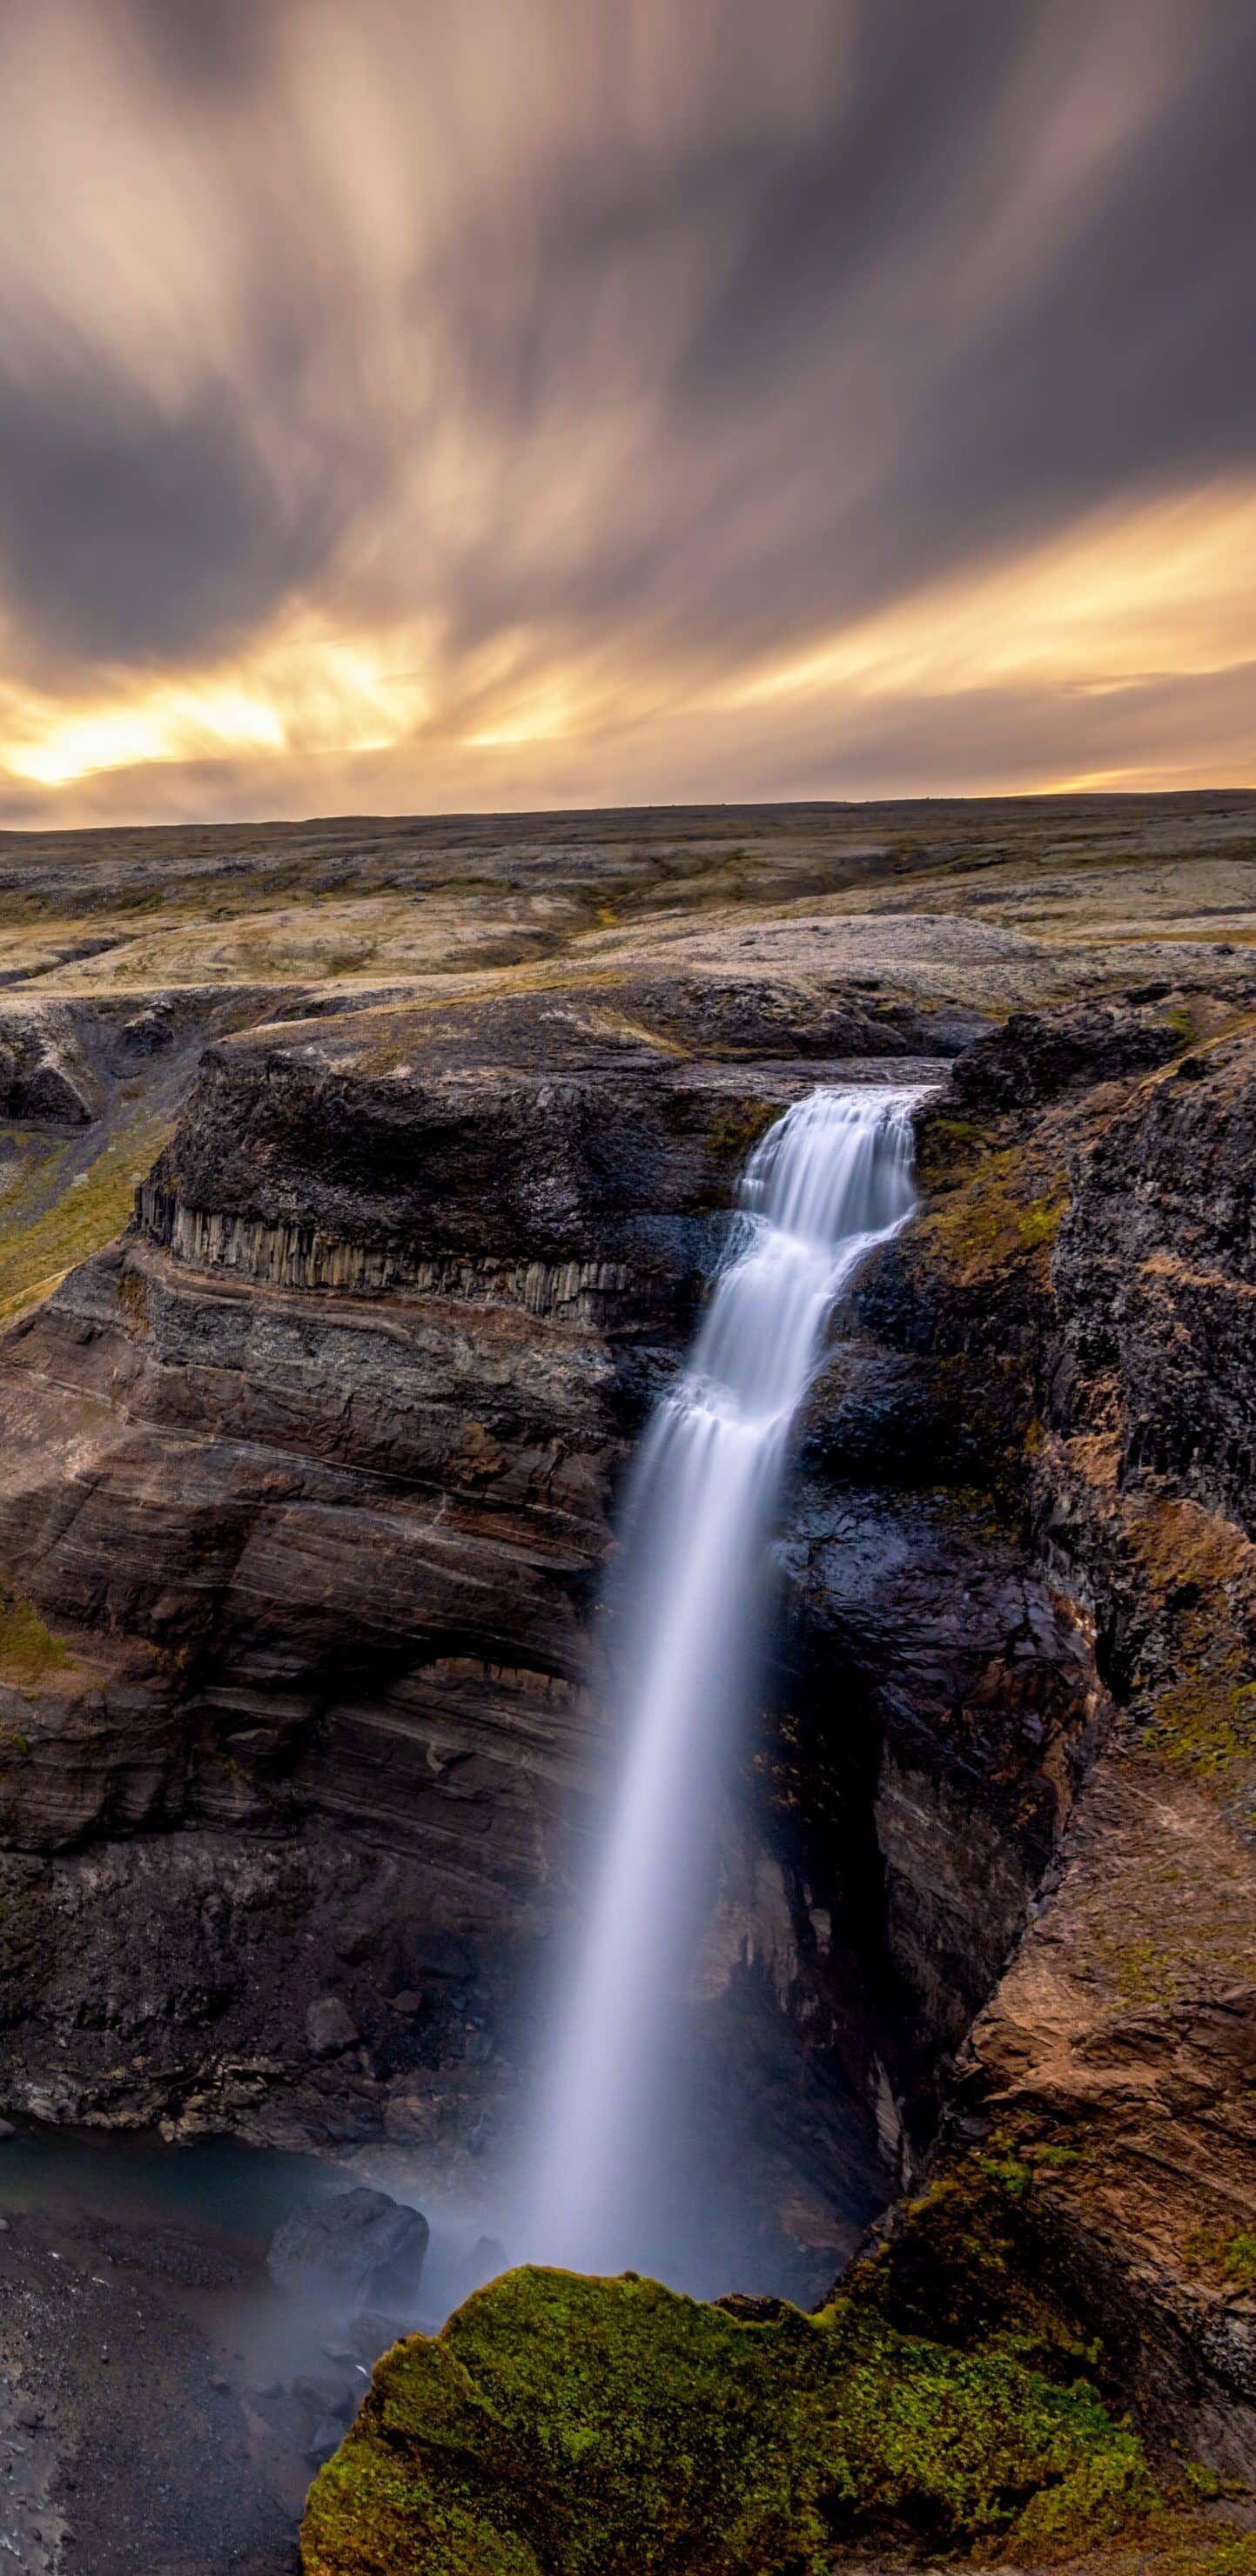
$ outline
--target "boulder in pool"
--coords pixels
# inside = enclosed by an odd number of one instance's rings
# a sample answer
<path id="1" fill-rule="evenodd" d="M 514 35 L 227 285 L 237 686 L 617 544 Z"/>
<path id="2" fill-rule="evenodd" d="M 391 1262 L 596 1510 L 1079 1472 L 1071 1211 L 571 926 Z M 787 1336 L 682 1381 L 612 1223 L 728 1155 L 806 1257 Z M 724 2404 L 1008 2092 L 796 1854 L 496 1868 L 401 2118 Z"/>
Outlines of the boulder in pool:
<path id="1" fill-rule="evenodd" d="M 329 2299 L 346 2314 L 371 2307 L 394 2319 L 414 2309 L 429 2239 L 428 2222 L 419 2212 L 367 2187 L 358 2188 L 299 2207 L 280 2225 L 271 2242 L 266 2262 L 273 2280 L 286 2291 L 301 2298 Z"/>

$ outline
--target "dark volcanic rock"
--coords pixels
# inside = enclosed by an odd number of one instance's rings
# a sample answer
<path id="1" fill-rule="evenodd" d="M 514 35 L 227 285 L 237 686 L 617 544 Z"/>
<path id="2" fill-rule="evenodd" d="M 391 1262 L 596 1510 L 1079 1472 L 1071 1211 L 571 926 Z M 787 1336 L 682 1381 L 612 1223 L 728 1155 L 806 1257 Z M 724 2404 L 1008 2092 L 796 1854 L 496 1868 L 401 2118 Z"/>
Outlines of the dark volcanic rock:
<path id="1" fill-rule="evenodd" d="M 268 2270 L 278 2286 L 296 2296 L 330 2296 L 347 2315 L 370 2307 L 393 2318 L 411 2312 L 417 2299 L 429 2237 L 428 2222 L 417 2210 L 404 2207 L 380 2192 L 360 2187 L 294 2211 L 277 2229 L 267 2256 Z"/>
<path id="2" fill-rule="evenodd" d="M 975 1531 L 935 1493 L 909 1497 L 853 1487 L 836 1492 L 812 1480 L 790 1519 L 788 1564 L 796 1643 L 789 1765 L 794 1807 L 813 1846 L 840 1831 L 841 1808 L 854 1798 L 861 1751 L 879 1862 L 879 1888 L 864 1921 L 881 1923 L 890 1958 L 907 1991 L 896 2016 L 901 2037 L 913 2033 L 919 2074 L 958 2044 L 998 1979 L 1061 1840 L 1093 1754 L 1104 1701 L 1094 1670 L 1092 1642 L 1076 1606 L 1026 1564 L 1011 1532 L 990 1519 Z"/>
<path id="3" fill-rule="evenodd" d="M 1163 1010 L 1136 1010 L 1119 1006 L 1043 1014 L 1015 1013 L 1002 1028 L 984 1035 L 958 1062 L 952 1081 L 954 1097 L 966 1108 L 981 1113 L 1036 1109 L 1079 1087 L 1120 1079 L 1162 1064 L 1181 1052 L 1184 1033 Z"/>
<path id="4" fill-rule="evenodd" d="M 861 1308 L 936 1391 L 943 1419 L 961 1426 L 971 1476 L 996 1519 L 1015 1513 L 1029 1560 L 1078 1605 L 1079 1631 L 1115 1701 L 1112 1733 L 1028 1914 L 1024 1938 L 961 2055 L 959 2109 L 970 2131 L 988 2121 L 1042 2262 L 1105 2342 L 1115 2374 L 1164 2436 L 1188 2440 L 1223 2473 L 1250 2476 L 1256 2457 L 1256 2355 L 1250 2320 L 1251 2175 L 1256 2166 L 1256 1586 L 1249 1310 L 1256 1295 L 1256 1046 L 1244 1026 L 1222 1023 L 1191 1059 L 1112 1079 L 1113 1045 L 1099 1050 L 1093 1083 L 1068 1078 L 1029 1116 L 1040 1032 L 1026 1029 L 1026 1083 L 1016 1083 L 1017 1030 L 1000 1039 L 1007 1112 L 980 1127 L 957 1123 L 953 1094 L 925 1114 L 920 1149 L 936 1193 L 928 1215 L 870 1282 Z M 1016 1778 L 992 1741 L 983 1786 L 1001 1800 Z M 1057 1040 L 1077 1074 L 1077 1016 L 1068 1014 Z"/>
<path id="5" fill-rule="evenodd" d="M 575 990 L 540 1001 L 515 997 L 475 1009 L 382 1010 L 210 1048 L 186 1120 L 140 1195 L 144 1232 L 197 1270 L 241 1272 L 267 1284 L 374 1293 L 393 1288 L 524 1305 L 530 1312 L 675 1332 L 711 1264 L 718 1230 L 743 1153 L 773 1112 L 823 1073 L 783 1057 L 750 1064 L 709 1062 L 632 1018 L 633 994 L 587 995 Z"/>

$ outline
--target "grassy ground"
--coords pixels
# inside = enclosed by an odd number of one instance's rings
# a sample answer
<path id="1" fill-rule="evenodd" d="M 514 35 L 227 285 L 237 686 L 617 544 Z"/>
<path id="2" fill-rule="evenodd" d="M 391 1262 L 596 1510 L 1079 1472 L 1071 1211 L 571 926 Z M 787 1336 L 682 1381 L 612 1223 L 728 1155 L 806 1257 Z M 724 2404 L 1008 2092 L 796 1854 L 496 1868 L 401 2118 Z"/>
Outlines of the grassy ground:
<path id="1" fill-rule="evenodd" d="M 1256 794 L 1158 798 L 1058 798 L 871 805 L 669 809 L 527 817 L 358 819 L 267 826 L 0 836 L 0 932 L 8 977 L 34 976 L 41 988 L 112 991 L 193 981 L 354 979 L 471 971 L 582 951 L 641 928 L 816 905 L 841 913 L 886 915 L 940 911 L 1056 943 L 1210 939 L 1241 945 L 1256 940 Z"/>
<path id="2" fill-rule="evenodd" d="M 62 1194 L 36 1214 L 25 1213 L 30 1200 L 47 1183 L 50 1163 L 59 1150 L 55 1145 L 0 1207 L 0 1321 L 9 1321 L 53 1288 L 65 1273 L 116 1236 L 127 1222 L 137 1185 L 166 1142 L 173 1120 L 143 1108 L 116 1128 L 96 1159 L 74 1177 Z"/>

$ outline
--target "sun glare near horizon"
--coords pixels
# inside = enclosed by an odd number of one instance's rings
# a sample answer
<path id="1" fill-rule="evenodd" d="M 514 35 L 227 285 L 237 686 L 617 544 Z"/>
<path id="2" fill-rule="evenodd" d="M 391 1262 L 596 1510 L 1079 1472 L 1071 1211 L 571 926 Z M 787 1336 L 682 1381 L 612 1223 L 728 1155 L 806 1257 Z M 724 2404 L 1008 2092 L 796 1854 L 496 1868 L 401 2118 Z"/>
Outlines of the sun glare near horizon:
<path id="1" fill-rule="evenodd" d="M 465 759 L 469 802 L 475 802 L 476 767 L 491 793 L 494 753 L 578 742 L 594 747 L 602 734 L 688 712 L 696 726 L 786 708 L 834 721 L 859 702 L 957 698 L 1033 683 L 1092 697 L 1140 689 L 1167 673 L 1203 678 L 1256 666 L 1256 483 L 1154 502 L 1085 527 L 980 573 L 949 579 L 818 642 L 716 678 L 696 659 L 636 674 L 627 662 L 613 675 L 520 649 L 490 676 L 446 664 L 429 629 L 403 625 L 384 635 L 340 636 L 305 625 L 278 631 L 233 662 L 199 673 L 138 679 L 71 703 L 10 688 L 0 693 L 0 763 L 12 779 L 57 791 L 108 772 L 245 757 L 282 764 L 412 748 L 420 786 L 424 743 Z M 1198 762 L 1189 754 L 1160 768 L 1157 784 L 1194 783 Z M 1046 771 L 1028 782 L 1039 791 L 1097 782 Z"/>

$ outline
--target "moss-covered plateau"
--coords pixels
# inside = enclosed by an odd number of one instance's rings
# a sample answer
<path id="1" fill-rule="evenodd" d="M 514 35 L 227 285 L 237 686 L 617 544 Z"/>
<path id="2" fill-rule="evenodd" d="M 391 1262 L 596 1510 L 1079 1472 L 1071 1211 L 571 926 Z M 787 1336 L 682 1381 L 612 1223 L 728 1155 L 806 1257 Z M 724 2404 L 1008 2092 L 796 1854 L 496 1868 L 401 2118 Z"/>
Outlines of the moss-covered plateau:
<path id="1" fill-rule="evenodd" d="M 841 2299 L 815 2317 L 776 2302 L 751 2310 L 701 2304 L 631 2275 L 615 2282 L 525 2268 L 472 2297 L 438 2337 L 405 2340 L 382 2359 L 356 2425 L 313 2486 L 303 2532 L 304 2576 L 714 2576 L 819 2576 L 871 2537 L 1043 2562 L 1111 2533 L 1153 2501 L 1139 2438 L 1112 2418 L 1086 2379 L 1059 2385 L 1004 2348 L 967 2352 L 892 2329 L 859 2300 Z"/>

